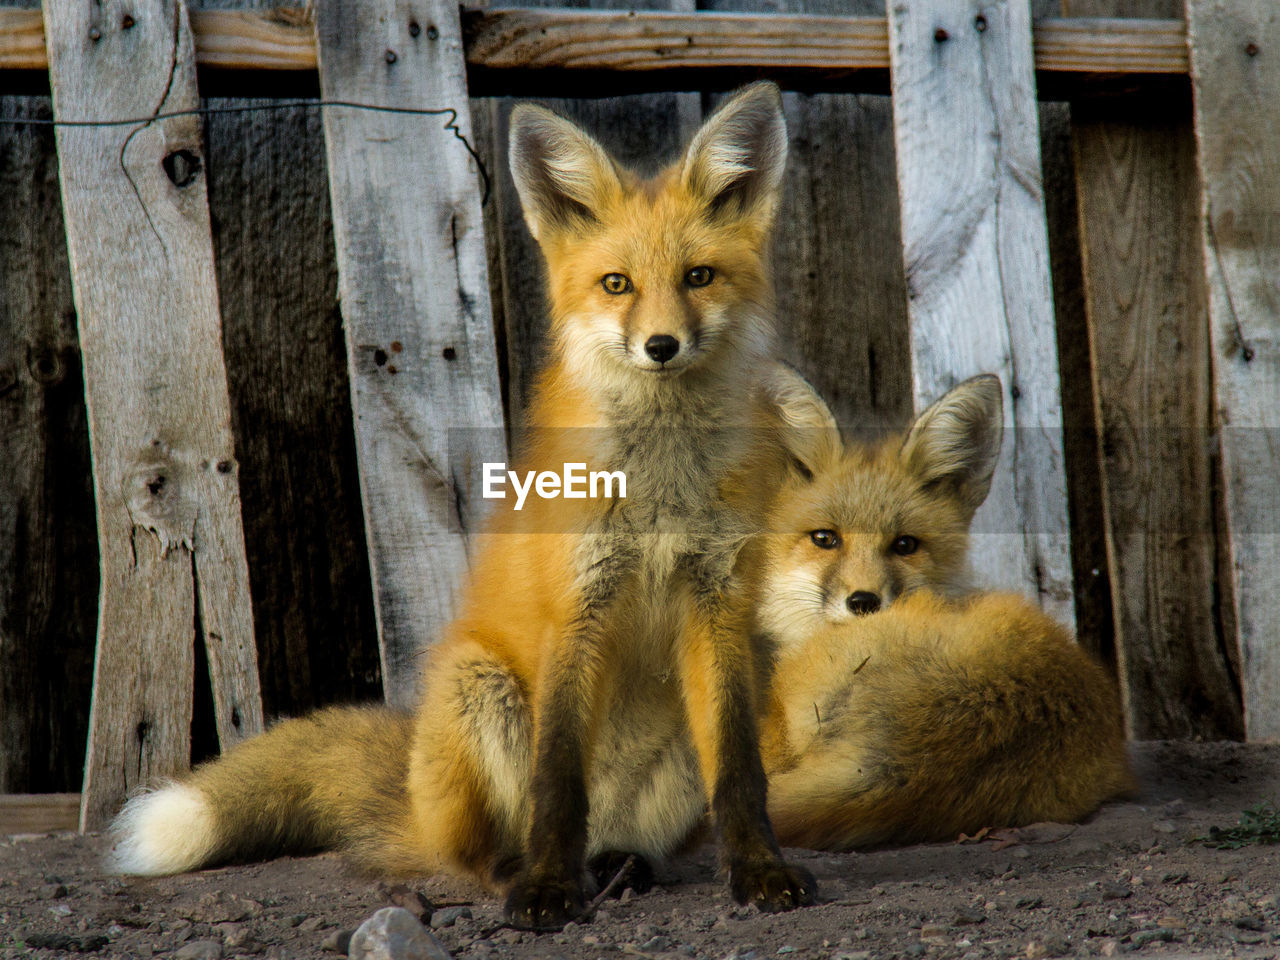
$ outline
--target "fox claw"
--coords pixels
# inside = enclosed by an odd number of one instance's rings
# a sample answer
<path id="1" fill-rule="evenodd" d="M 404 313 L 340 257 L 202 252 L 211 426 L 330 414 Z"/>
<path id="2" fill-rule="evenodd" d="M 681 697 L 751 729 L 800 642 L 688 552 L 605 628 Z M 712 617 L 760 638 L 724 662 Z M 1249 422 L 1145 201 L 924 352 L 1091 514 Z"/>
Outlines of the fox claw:
<path id="1" fill-rule="evenodd" d="M 740 864 L 730 869 L 730 889 L 735 900 L 741 904 L 753 904 L 764 912 L 781 912 L 813 904 L 816 898 L 817 884 L 812 874 L 803 868 L 791 866 L 780 860 L 758 863 Z"/>
<path id="2" fill-rule="evenodd" d="M 504 912 L 510 924 L 515 927 L 539 932 L 560 930 L 568 922 L 580 916 L 585 906 L 585 899 L 581 884 L 570 881 L 552 882 L 540 881 L 525 877 L 514 881 L 507 898 Z"/>

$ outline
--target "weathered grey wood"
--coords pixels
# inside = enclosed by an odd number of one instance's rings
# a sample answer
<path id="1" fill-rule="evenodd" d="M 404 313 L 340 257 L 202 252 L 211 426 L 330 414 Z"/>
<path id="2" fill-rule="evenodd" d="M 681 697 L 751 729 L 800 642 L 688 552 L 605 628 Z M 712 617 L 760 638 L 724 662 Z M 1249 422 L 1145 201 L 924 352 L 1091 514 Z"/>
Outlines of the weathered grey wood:
<path id="1" fill-rule="evenodd" d="M 1131 735 L 1142 738 L 1229 738 L 1243 735 L 1238 680 L 1224 641 L 1219 605 L 1230 600 L 1217 587 L 1211 387 L 1194 141 L 1188 102 L 1113 100 L 1072 105 L 1081 237 L 1087 265 L 1088 340 L 1093 358 L 1106 538 L 1122 690 Z M 1177 15 L 1182 0 L 1131 0 L 1117 11 L 1115 0 L 1065 0 L 1062 11 L 1069 14 Z"/>
<path id="2" fill-rule="evenodd" d="M 446 118 L 375 113 L 338 107 L 324 110 L 341 306 L 346 330 L 364 508 L 383 661 L 384 689 L 389 702 L 406 703 L 415 695 L 419 654 L 452 616 L 455 592 L 467 567 L 466 538 L 483 511 L 474 495 L 482 462 L 505 459 L 502 411 L 490 306 L 477 169 L 463 145 L 445 126 Z M 471 129 L 457 7 L 449 2 L 321 0 L 317 8 L 321 89 L 327 98 L 409 108 L 453 108 L 464 137 Z"/>
<path id="3" fill-rule="evenodd" d="M 1280 7 L 1244 0 L 1189 0 L 1186 5 L 1202 191 L 1202 225 L 1219 433 L 1221 439 L 1225 493 L 1225 522 L 1231 567 L 1220 572 L 1233 591 L 1242 663 L 1245 727 L 1250 740 L 1280 738 L 1280 581 L 1280 307 L 1280 104 L 1275 93 L 1280 87 Z"/>
<path id="4" fill-rule="evenodd" d="M 540 252 L 524 224 L 517 194 L 507 165 L 507 120 L 517 99 L 489 98 L 473 102 L 494 190 L 486 211 L 486 226 L 493 240 L 490 247 L 497 272 L 491 275 L 495 319 L 505 341 L 505 380 L 509 422 L 518 431 L 536 372 L 541 365 L 546 344 L 547 318 L 544 269 Z M 694 94 L 650 94 L 600 100 L 541 100 L 537 101 L 582 125 L 625 165 L 651 171 L 673 157 L 702 120 L 700 98 Z M 590 5 L 598 9 L 694 10 L 692 0 L 647 0 L 639 4 L 618 0 L 600 0 Z M 560 6 L 559 0 L 528 0 L 524 6 Z"/>
<path id="5" fill-rule="evenodd" d="M 316 105 L 214 116 L 206 118 L 209 194 L 227 370 L 237 454 L 264 710 L 267 715 L 295 715 L 335 701 L 363 701 L 380 697 L 382 688 L 341 321 L 321 112 Z M 192 15 L 199 57 L 199 23 L 216 15 L 250 15 L 245 0 L 203 0 L 203 5 L 220 9 Z M 215 105 L 278 106 L 278 101 L 218 100 Z M 276 0 L 254 0 L 253 6 L 277 16 Z"/>
<path id="6" fill-rule="evenodd" d="M 85 373 L 102 572 L 97 655 L 81 822 L 86 829 L 99 825 L 137 781 L 182 770 L 189 763 L 193 649 L 197 607 L 210 667 L 220 740 L 225 746 L 262 727 L 238 492 L 197 118 L 187 116 L 135 126 L 58 128 L 58 148 L 62 193 Z M 142 4 L 44 5 L 55 108 L 61 119 L 131 117 L 195 106 L 196 97 L 191 35 L 185 9 L 178 0 Z"/>
<path id="7" fill-rule="evenodd" d="M 91 684 L 98 581 L 98 565 L 82 375 L 58 188 L 55 137 L 50 127 L 0 125 L 0 793 L 79 790 L 82 774 Z M 48 98 L 0 97 L 0 116 L 46 118 L 52 115 Z"/>
<path id="8" fill-rule="evenodd" d="M 1028 0 L 1015 0 L 999 5 L 908 0 L 889 6 L 896 143 L 916 401 L 920 407 L 962 378 L 984 371 L 999 373 L 1005 386 L 1008 433 L 992 492 L 975 522 L 974 563 L 990 583 L 1036 594 L 1045 609 L 1070 623 L 1074 618 L 1057 365 L 1036 118 Z"/>

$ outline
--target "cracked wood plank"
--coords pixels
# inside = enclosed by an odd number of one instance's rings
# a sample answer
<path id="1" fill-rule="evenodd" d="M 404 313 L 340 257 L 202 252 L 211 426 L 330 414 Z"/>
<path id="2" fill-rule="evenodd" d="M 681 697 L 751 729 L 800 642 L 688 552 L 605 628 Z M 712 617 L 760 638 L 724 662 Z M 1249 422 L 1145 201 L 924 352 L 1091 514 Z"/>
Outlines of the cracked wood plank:
<path id="1" fill-rule="evenodd" d="M 1241 658 L 1245 729 L 1249 740 L 1280 738 L 1280 621 L 1275 600 L 1280 588 L 1280 207 L 1280 43 L 1280 8 L 1250 0 L 1187 0 L 1196 135 L 1199 146 L 1203 251 L 1208 290 L 1211 347 L 1225 498 L 1225 542 L 1229 565 L 1223 572 L 1222 589 L 1233 591 L 1237 636 Z"/>
<path id="2" fill-rule="evenodd" d="M 99 626 L 81 817 L 81 829 L 101 827 L 130 789 L 149 779 L 181 773 L 189 764 L 195 642 L 203 639 L 208 653 L 219 737 L 224 748 L 263 727 L 205 184 L 199 119 L 190 116 L 133 126 L 57 129 L 61 189 L 84 370 L 101 562 Z M 181 0 L 109 1 L 99 4 L 44 4 L 55 112 L 62 119 L 131 117 L 194 107 L 197 101 L 191 32 Z"/>
<path id="3" fill-rule="evenodd" d="M 475 493 L 483 461 L 505 461 L 505 442 L 477 169 L 462 142 L 445 127 L 445 117 L 395 115 L 327 106 L 324 115 L 342 313 L 346 334 L 363 504 L 373 580 L 385 695 L 390 703 L 407 704 L 415 699 L 420 654 L 453 616 L 455 594 L 467 569 L 467 539 L 483 512 Z M 411 108 L 453 108 L 460 133 L 470 139 L 471 124 L 457 6 L 444 0 L 320 0 L 317 11 L 321 89 L 326 98 Z"/>
<path id="4" fill-rule="evenodd" d="M 1147 98 L 1117 98 L 1072 104 L 1077 191 L 1086 288 L 1088 337 L 1095 394 L 1103 515 L 1121 688 L 1130 735 L 1139 739 L 1239 739 L 1243 734 L 1238 671 L 1222 606 L 1231 601 L 1218 586 L 1212 389 L 1193 124 L 1188 102 L 1181 98 L 1162 104 Z M 1063 12 L 1073 15 L 1120 13 L 1142 17 L 1180 14 L 1183 0 L 1127 0 L 1119 11 L 1115 0 L 1064 0 Z"/>
<path id="5" fill-rule="evenodd" d="M 915 400 L 918 410 L 962 379 L 985 371 L 999 374 L 1005 387 L 1006 440 L 991 492 L 975 521 L 973 564 L 981 582 L 1029 593 L 1061 621 L 1074 622 L 1060 395 L 1039 146 L 1029 0 L 943 2 L 939 0 L 895 0 L 888 5 L 894 117 Z"/>

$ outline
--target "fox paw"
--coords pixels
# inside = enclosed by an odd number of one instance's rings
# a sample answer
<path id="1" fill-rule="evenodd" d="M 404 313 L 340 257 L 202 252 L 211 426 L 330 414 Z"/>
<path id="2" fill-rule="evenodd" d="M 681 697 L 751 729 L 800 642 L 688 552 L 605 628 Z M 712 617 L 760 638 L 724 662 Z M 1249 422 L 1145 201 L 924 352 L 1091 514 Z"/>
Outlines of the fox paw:
<path id="1" fill-rule="evenodd" d="M 516 928 L 538 931 L 559 931 L 566 923 L 579 917 L 585 908 L 585 898 L 582 883 L 573 881 L 561 881 L 557 882 L 538 880 L 526 876 L 519 878 L 512 884 L 505 903 L 504 912 L 509 923 Z"/>
<path id="2" fill-rule="evenodd" d="M 729 882 L 732 896 L 739 904 L 753 904 L 765 912 L 781 912 L 813 904 L 816 898 L 817 884 L 812 874 L 803 868 L 789 865 L 780 859 L 737 864 L 730 867 Z"/>
<path id="3" fill-rule="evenodd" d="M 598 890 L 604 890 L 624 866 L 630 856 L 635 859 L 627 869 L 612 896 L 620 896 L 623 889 L 629 887 L 637 894 L 646 892 L 652 888 L 655 879 L 652 865 L 641 855 L 615 851 L 607 851 L 592 858 L 589 862 L 588 867 L 596 882 Z"/>

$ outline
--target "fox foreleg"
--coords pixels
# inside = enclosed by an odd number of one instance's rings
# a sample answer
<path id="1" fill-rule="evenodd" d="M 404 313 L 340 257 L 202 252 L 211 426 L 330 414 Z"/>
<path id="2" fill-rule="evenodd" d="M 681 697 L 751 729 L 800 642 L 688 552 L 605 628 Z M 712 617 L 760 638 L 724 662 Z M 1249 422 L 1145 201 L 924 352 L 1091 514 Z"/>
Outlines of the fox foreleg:
<path id="1" fill-rule="evenodd" d="M 766 806 L 766 779 L 760 756 L 756 718 L 759 704 L 757 655 L 748 636 L 748 603 L 717 588 L 707 588 L 704 580 L 701 589 L 696 588 L 681 646 L 681 676 L 688 715 L 711 808 L 715 828 L 732 895 L 740 903 L 753 903 L 767 911 L 783 911 L 815 902 L 816 881 L 808 871 L 785 863 L 769 823 Z"/>

